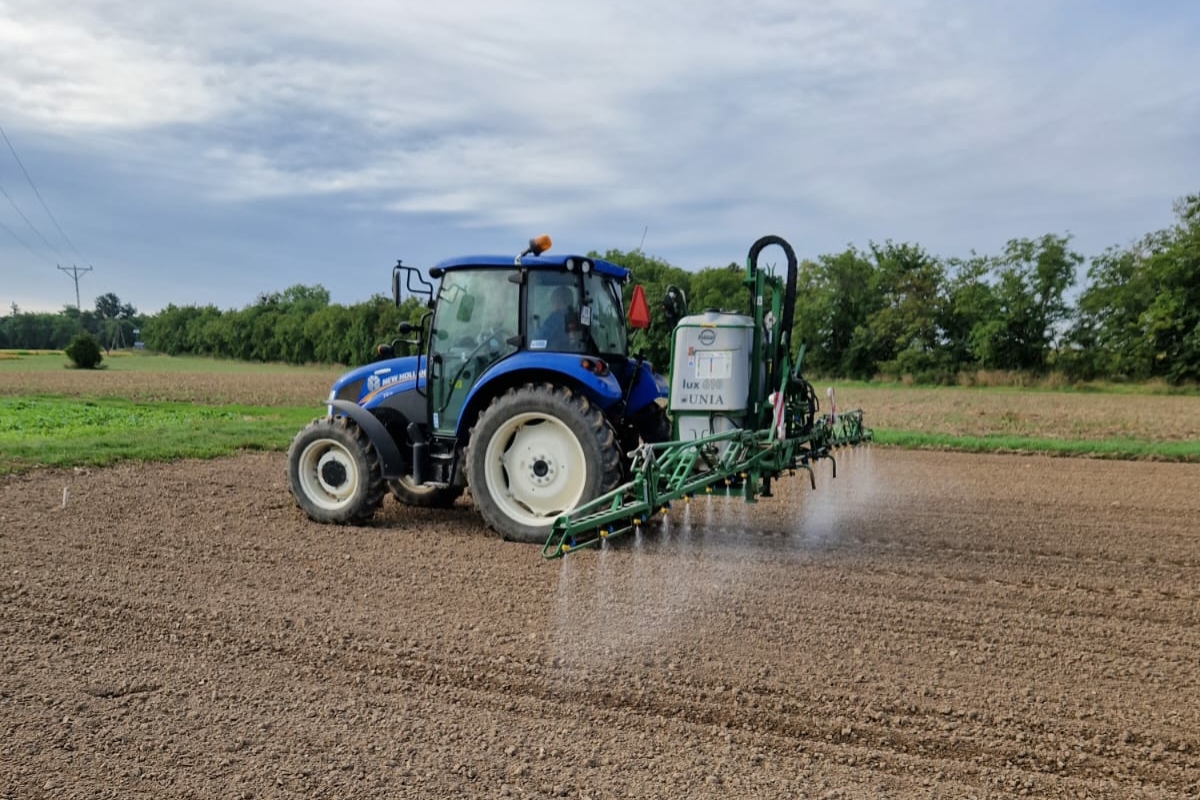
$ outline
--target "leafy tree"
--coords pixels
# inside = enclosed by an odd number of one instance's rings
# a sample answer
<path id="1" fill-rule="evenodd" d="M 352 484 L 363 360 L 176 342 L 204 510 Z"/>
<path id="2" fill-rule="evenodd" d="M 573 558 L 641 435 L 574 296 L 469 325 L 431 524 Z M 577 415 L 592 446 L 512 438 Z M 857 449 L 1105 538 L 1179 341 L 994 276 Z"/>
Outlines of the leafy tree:
<path id="1" fill-rule="evenodd" d="M 739 313 L 749 313 L 749 294 L 743 283 L 745 276 L 745 268 L 732 261 L 728 266 L 717 268 L 704 268 L 690 277 L 691 291 L 688 297 L 689 313 L 699 313 L 709 309 Z"/>
<path id="2" fill-rule="evenodd" d="M 1173 383 L 1200 380 L 1200 195 L 1189 195 L 1175 204 L 1177 223 L 1171 228 L 1151 233 L 1128 249 L 1111 248 L 1093 261 L 1087 275 L 1092 283 L 1080 296 L 1078 319 L 1071 335 L 1070 363 L 1075 373 L 1084 376 L 1104 374 L 1140 379 L 1162 377 Z"/>
<path id="3" fill-rule="evenodd" d="M 994 289 L 998 310 L 997 318 L 972 334 L 972 346 L 982 361 L 1003 369 L 1040 371 L 1046 366 L 1047 358 L 1070 311 L 1064 298 L 1065 292 L 1074 282 L 1076 269 L 1083 261 L 1083 256 L 1069 249 L 1070 237 L 1048 234 L 1037 240 L 1017 239 L 1009 241 L 1002 256 L 997 261 L 998 279 Z"/>
<path id="4" fill-rule="evenodd" d="M 115 319 L 119 317 L 121 313 L 121 303 L 119 297 L 113 293 L 107 293 L 96 298 L 95 303 L 95 311 L 96 317 L 102 320 Z"/>
<path id="5" fill-rule="evenodd" d="M 996 367 L 994 363 L 988 363 L 985 353 L 978 352 L 972 345 L 974 340 L 990 341 L 992 336 L 989 327 L 997 321 L 999 316 L 999 304 L 992 286 L 987 280 L 996 265 L 993 258 L 972 254 L 967 260 L 952 259 L 947 263 L 949 275 L 946 281 L 939 323 L 942 334 L 945 360 L 957 370 L 969 367 Z"/>
<path id="6" fill-rule="evenodd" d="M 279 296 L 280 301 L 287 309 L 302 312 L 311 312 L 329 305 L 330 301 L 330 292 L 321 285 L 307 286 L 300 284 L 296 284 L 284 290 Z"/>
<path id="7" fill-rule="evenodd" d="M 94 323 L 86 328 L 95 331 L 103 343 L 114 347 L 118 342 L 127 346 L 132 344 L 137 312 L 136 308 L 130 304 L 123 304 L 115 293 L 107 293 L 96 298 L 95 302 Z"/>
<path id="8" fill-rule="evenodd" d="M 873 336 L 868 327 L 868 318 L 882 306 L 875 288 L 875 267 L 865 255 L 852 246 L 839 253 L 819 256 L 817 261 L 801 261 L 798 274 L 796 312 L 793 340 L 797 347 L 802 343 L 807 346 L 806 370 L 820 374 L 854 377 L 868 377 L 876 370 L 871 354 Z"/>
<path id="9" fill-rule="evenodd" d="M 874 260 L 873 289 L 879 308 L 867 317 L 866 336 L 869 360 L 879 369 L 893 373 L 912 374 L 925 381 L 950 368 L 940 349 L 941 335 L 939 324 L 942 313 L 945 272 L 941 262 L 916 245 L 888 241 L 881 246 L 872 244 L 871 251 Z"/>

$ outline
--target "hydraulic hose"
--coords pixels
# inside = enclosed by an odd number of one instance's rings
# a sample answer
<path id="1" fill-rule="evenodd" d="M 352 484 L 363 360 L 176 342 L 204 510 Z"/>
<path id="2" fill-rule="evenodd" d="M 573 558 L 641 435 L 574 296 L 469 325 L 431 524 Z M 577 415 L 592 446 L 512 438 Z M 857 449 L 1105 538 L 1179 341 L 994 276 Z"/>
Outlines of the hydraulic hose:
<path id="1" fill-rule="evenodd" d="M 781 319 L 776 321 L 775 331 L 773 336 L 774 352 L 770 353 L 769 373 L 775 376 L 789 348 L 794 317 L 798 275 L 798 262 L 794 249 L 785 239 L 776 235 L 766 235 L 757 240 L 750 248 L 747 259 L 748 276 L 753 279 L 758 271 L 758 260 L 762 251 L 769 246 L 777 245 L 784 251 L 787 261 L 787 274 L 781 311 Z"/>

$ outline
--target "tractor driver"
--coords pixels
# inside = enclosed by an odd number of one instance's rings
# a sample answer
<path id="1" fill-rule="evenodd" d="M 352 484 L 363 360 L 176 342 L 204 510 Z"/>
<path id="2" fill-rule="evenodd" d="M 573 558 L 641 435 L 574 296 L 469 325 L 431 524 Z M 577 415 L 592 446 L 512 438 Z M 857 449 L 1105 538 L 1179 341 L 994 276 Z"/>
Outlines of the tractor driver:
<path id="1" fill-rule="evenodd" d="M 572 351 L 578 349 L 578 315 L 572 306 L 574 292 L 569 285 L 558 285 L 551 293 L 552 310 L 539 328 L 537 338 L 546 341 L 546 349 L 557 351 Z"/>

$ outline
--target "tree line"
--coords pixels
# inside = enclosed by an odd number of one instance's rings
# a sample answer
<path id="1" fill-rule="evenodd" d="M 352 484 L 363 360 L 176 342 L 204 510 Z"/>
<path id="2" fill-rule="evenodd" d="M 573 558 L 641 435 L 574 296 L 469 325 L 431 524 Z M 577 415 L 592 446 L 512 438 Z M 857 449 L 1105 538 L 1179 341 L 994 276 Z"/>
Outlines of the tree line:
<path id="1" fill-rule="evenodd" d="M 1071 236 L 1048 234 L 1036 239 L 1011 239 L 999 254 L 939 258 L 916 244 L 886 242 L 824 255 L 800 263 L 792 344 L 806 344 L 805 369 L 812 374 L 847 378 L 908 377 L 920 383 L 951 383 L 963 374 L 985 369 L 1043 375 L 1054 370 L 1073 380 L 1108 379 L 1142 381 L 1158 378 L 1173 384 L 1200 382 L 1200 194 L 1176 201 L 1174 224 L 1124 247 L 1113 247 L 1089 260 L 1071 247 Z M 631 268 L 653 303 L 670 284 L 685 290 L 691 312 L 712 308 L 747 311 L 740 263 L 689 273 L 659 260 L 613 250 L 604 257 Z M 670 332 L 659 322 L 634 340 L 655 363 L 667 364 Z M 1070 296 L 1079 268 L 1087 263 L 1086 281 L 1072 300 Z"/>
<path id="2" fill-rule="evenodd" d="M 826 254 L 800 263 L 793 342 L 806 344 L 806 372 L 826 376 L 859 378 L 907 376 L 918 382 L 952 382 L 961 374 L 983 369 L 1041 374 L 1056 370 L 1071 379 L 1163 380 L 1175 384 L 1200 381 L 1200 194 L 1177 200 L 1173 224 L 1124 247 L 1112 247 L 1090 260 L 1072 248 L 1070 235 L 1010 240 L 1000 253 L 956 258 L 936 257 L 917 244 L 888 241 Z M 109 347 L 138 328 L 147 348 L 173 355 L 200 355 L 263 362 L 354 364 L 372 360 L 376 344 L 394 339 L 400 321 L 418 322 L 426 308 L 412 297 L 398 307 L 381 294 L 351 306 L 332 304 L 324 287 L 297 285 L 280 292 L 260 295 L 252 305 L 236 310 L 175 304 L 146 317 L 110 294 L 97 299 L 94 313 L 68 307 L 58 314 L 24 314 L 15 309 L 0 321 L 0 348 L 61 349 L 83 328 Z M 683 290 L 692 313 L 708 309 L 747 311 L 743 265 L 737 263 L 690 272 L 638 251 L 611 250 L 599 256 L 632 269 L 635 280 L 626 287 L 626 302 L 634 284 L 643 286 L 652 309 L 660 305 L 669 286 Z M 663 313 L 654 313 L 650 329 L 633 333 L 631 345 L 664 370 L 669 361 L 670 329 Z M 1071 298 L 1078 270 L 1086 264 L 1086 282 Z"/>
<path id="3" fill-rule="evenodd" d="M 62 350 L 83 331 L 90 334 L 100 347 L 108 349 L 132 347 L 137 338 L 135 332 L 144 319 L 132 304 L 122 303 L 117 295 L 108 293 L 95 298 L 94 310 L 81 310 L 74 306 L 64 306 L 60 312 L 22 312 L 17 304 L 10 304 L 8 316 L 0 317 L 0 349 L 37 350 Z"/>

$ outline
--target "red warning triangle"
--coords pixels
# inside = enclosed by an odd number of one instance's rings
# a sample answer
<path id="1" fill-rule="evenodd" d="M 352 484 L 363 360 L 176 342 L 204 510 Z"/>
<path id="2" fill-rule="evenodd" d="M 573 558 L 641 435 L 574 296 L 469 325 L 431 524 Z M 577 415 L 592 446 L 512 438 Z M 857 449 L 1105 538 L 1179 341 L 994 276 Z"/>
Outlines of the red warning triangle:
<path id="1" fill-rule="evenodd" d="M 628 312 L 628 318 L 630 327 L 640 329 L 647 329 L 650 325 L 650 316 L 648 306 L 642 286 L 636 285 L 633 290 Z"/>

